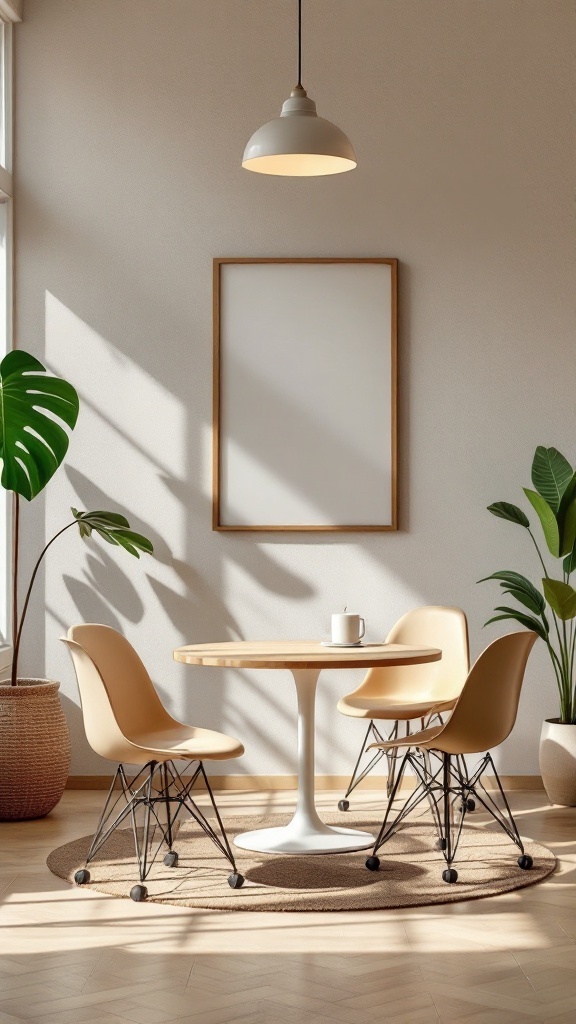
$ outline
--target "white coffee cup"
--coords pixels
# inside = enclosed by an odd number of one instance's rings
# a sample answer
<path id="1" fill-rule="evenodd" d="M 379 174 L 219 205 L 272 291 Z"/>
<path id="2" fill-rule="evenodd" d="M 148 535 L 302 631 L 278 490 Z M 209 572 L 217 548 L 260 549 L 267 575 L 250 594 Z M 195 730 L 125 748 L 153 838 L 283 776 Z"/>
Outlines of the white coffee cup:
<path id="1" fill-rule="evenodd" d="M 331 639 L 332 643 L 346 645 L 356 644 L 361 640 L 365 633 L 365 622 L 363 618 L 357 614 L 344 612 L 331 615 Z"/>

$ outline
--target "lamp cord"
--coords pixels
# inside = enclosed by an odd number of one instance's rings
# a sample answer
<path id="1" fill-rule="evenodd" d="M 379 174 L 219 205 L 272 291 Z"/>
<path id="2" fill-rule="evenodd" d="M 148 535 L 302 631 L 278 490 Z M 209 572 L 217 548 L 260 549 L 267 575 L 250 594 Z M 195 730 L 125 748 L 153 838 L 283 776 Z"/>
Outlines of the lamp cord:
<path id="1" fill-rule="evenodd" d="M 302 65 L 302 0 L 298 0 L 298 78 L 297 85 L 301 87 L 302 85 L 301 77 Z"/>

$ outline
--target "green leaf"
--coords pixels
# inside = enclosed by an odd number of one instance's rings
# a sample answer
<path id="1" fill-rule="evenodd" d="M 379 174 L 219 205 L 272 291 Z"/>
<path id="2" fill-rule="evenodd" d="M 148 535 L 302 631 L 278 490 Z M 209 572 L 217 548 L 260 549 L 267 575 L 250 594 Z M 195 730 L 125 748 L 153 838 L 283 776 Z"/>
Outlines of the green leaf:
<path id="1" fill-rule="evenodd" d="M 93 523 L 106 527 L 122 527 L 129 528 L 129 521 L 121 514 L 104 511 L 95 511 L 93 512 L 87 512 L 83 514 L 83 518 Z"/>
<path id="2" fill-rule="evenodd" d="M 550 606 L 560 619 L 564 621 L 569 620 L 576 617 L 576 590 L 568 584 L 558 580 L 544 578 L 542 582 L 545 596 Z"/>
<path id="3" fill-rule="evenodd" d="M 532 482 L 537 492 L 547 503 L 555 515 L 559 511 L 562 498 L 573 477 L 574 472 L 571 465 L 557 449 L 538 446 L 535 453 L 532 468 Z"/>
<path id="4" fill-rule="evenodd" d="M 550 506 L 547 502 L 541 495 L 524 487 L 524 492 L 537 513 L 539 518 L 547 545 L 550 552 L 554 557 L 560 557 L 560 536 L 559 529 L 555 514 Z"/>
<path id="5" fill-rule="evenodd" d="M 516 505 L 506 502 L 496 502 L 487 507 L 490 512 L 496 516 L 525 527 L 529 528 L 529 521 L 524 512 Z"/>
<path id="6" fill-rule="evenodd" d="M 498 607 L 494 610 L 504 613 L 488 620 L 485 625 L 498 621 L 511 619 L 531 630 L 537 633 L 538 636 L 547 642 L 548 636 L 548 632 L 540 621 L 520 611 L 503 606 L 504 607 Z"/>
<path id="7" fill-rule="evenodd" d="M 532 612 L 538 615 L 543 615 L 545 611 L 541 610 L 539 602 L 533 600 L 532 596 L 519 589 L 510 588 L 508 589 L 503 589 L 503 594 L 508 594 L 514 598 L 526 607 Z M 542 604 L 544 604 L 543 597 L 539 595 Z"/>
<path id="8" fill-rule="evenodd" d="M 573 547 L 571 552 L 564 558 L 563 565 L 564 572 L 569 576 L 576 568 L 576 542 Z"/>
<path id="9" fill-rule="evenodd" d="M 110 531 L 97 527 L 93 527 L 94 531 L 105 540 L 112 545 L 117 545 L 117 541 L 111 535 Z"/>
<path id="10" fill-rule="evenodd" d="M 561 535 L 561 548 L 560 555 L 568 555 L 572 550 L 576 541 L 576 499 L 574 499 L 563 513 L 562 507 L 557 517 L 560 521 Z"/>
<path id="11" fill-rule="evenodd" d="M 134 545 L 130 543 L 125 534 L 120 531 L 114 531 L 113 536 L 117 544 L 121 546 L 131 554 L 138 558 L 140 557 L 139 553 L 137 549 Z"/>
<path id="12" fill-rule="evenodd" d="M 66 380 L 48 375 L 43 365 L 34 357 L 22 350 L 14 350 L 6 355 L 0 364 L 0 457 L 3 461 L 1 483 L 5 489 L 14 491 L 30 501 L 41 492 L 63 461 L 68 448 L 68 435 L 62 424 L 72 430 L 76 424 L 79 408 L 78 394 Z"/>
<path id="13" fill-rule="evenodd" d="M 559 512 L 558 514 L 559 518 L 564 517 L 568 507 L 576 497 L 576 472 L 574 472 L 572 478 L 568 484 L 561 499 Z"/>
<path id="14" fill-rule="evenodd" d="M 153 545 L 146 537 L 130 530 L 114 530 L 114 535 L 120 542 L 120 537 L 122 537 L 132 545 L 142 551 L 149 554 L 153 554 Z"/>
<path id="15" fill-rule="evenodd" d="M 532 583 L 523 575 L 514 571 L 508 570 L 503 570 L 495 573 L 478 581 L 478 583 L 490 580 L 495 580 L 500 581 L 502 587 L 509 587 L 512 589 L 504 591 L 514 594 L 518 599 L 516 591 L 523 593 L 525 597 L 531 601 L 534 607 L 532 609 L 541 615 L 545 610 L 545 600 L 542 595 Z M 526 607 L 531 607 L 525 600 Z"/>
<path id="16" fill-rule="evenodd" d="M 153 554 L 153 544 L 144 536 L 130 529 L 129 522 L 123 515 L 106 511 L 80 512 L 72 507 L 72 513 L 78 522 L 81 536 L 90 536 L 92 530 L 109 544 L 122 547 L 136 558 L 140 558 L 139 551 L 149 554 Z"/>

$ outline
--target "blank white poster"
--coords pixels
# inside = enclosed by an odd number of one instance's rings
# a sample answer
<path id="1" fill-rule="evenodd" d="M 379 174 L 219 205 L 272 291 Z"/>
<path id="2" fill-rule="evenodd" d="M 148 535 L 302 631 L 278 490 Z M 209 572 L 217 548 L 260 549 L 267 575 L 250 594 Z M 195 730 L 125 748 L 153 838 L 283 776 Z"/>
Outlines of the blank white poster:
<path id="1" fill-rule="evenodd" d="M 395 526 L 395 262 L 219 262 L 219 374 L 217 396 L 216 528 L 300 529 L 371 528 L 392 530 Z"/>

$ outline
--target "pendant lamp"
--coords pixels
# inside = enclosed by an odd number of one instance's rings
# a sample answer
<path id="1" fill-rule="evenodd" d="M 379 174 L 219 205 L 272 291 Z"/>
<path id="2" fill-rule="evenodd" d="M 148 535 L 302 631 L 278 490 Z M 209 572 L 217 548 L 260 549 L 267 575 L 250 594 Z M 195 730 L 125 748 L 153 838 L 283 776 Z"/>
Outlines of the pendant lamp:
<path id="1" fill-rule="evenodd" d="M 264 174 L 291 176 L 315 176 L 339 173 L 353 169 L 357 164 L 354 148 L 346 135 L 333 123 L 317 115 L 315 102 L 308 97 L 301 80 L 302 52 L 302 0 L 298 0 L 298 82 L 283 105 L 280 116 L 266 123 L 253 134 L 245 149 L 242 164 L 245 169 Z"/>

